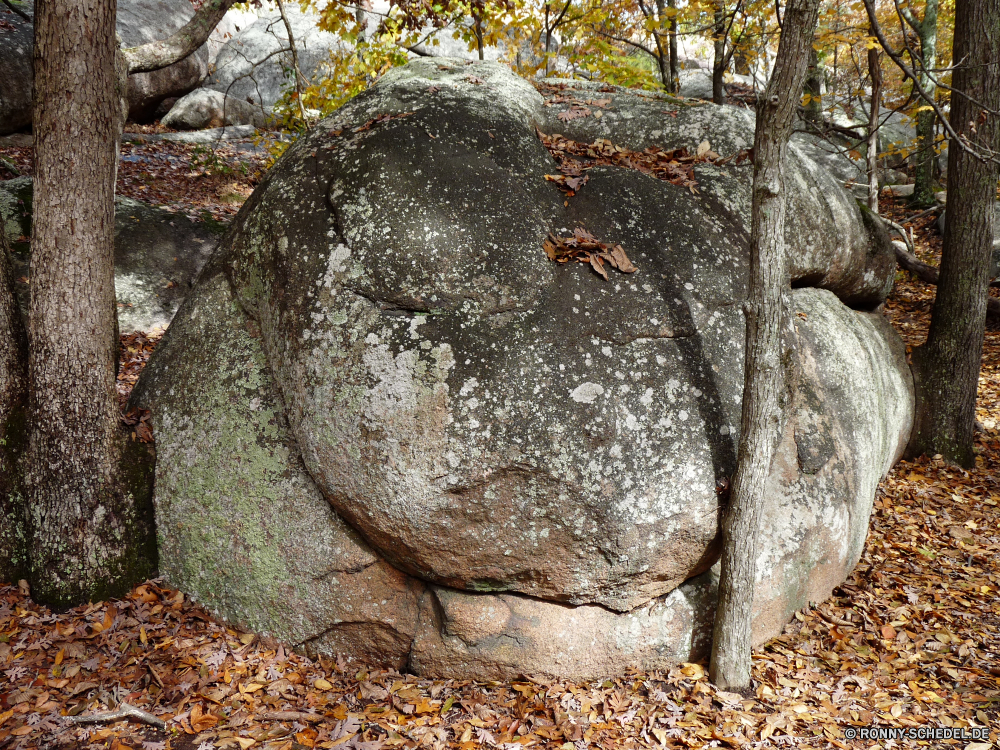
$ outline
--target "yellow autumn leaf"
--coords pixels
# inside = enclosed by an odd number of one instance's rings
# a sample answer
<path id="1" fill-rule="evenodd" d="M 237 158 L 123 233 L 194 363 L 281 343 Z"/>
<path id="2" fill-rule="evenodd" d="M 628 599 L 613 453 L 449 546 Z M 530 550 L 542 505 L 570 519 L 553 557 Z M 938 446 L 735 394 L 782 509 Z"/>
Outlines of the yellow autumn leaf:
<path id="1" fill-rule="evenodd" d="M 681 672 L 687 676 L 691 677 L 697 680 L 702 679 L 705 675 L 704 669 L 701 665 L 694 663 L 685 663 L 681 665 Z"/>

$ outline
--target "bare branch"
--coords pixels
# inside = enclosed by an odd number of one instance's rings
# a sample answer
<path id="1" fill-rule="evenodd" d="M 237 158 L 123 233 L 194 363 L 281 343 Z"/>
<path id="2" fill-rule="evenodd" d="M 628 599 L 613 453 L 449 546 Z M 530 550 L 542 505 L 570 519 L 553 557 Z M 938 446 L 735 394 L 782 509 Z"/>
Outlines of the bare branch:
<path id="1" fill-rule="evenodd" d="M 32 24 L 33 19 L 26 13 L 12 4 L 11 0 L 2 0 L 3 4 L 16 14 L 26 21 Z"/>
<path id="2" fill-rule="evenodd" d="M 132 718 L 164 730 L 167 726 L 163 720 L 149 713 L 122 701 L 114 711 L 88 715 L 84 716 L 68 717 L 69 721 L 77 724 L 115 722 L 123 719 Z"/>
<path id="3" fill-rule="evenodd" d="M 906 64 L 898 53 L 892 48 L 876 18 L 873 0 L 863 0 L 868 15 L 871 28 L 883 49 L 904 74 L 912 79 L 914 89 L 919 95 L 933 110 L 941 123 L 948 133 L 951 140 L 972 157 L 981 161 L 986 161 L 996 158 L 992 155 L 985 155 L 981 154 L 971 147 L 953 128 L 950 122 L 933 99 L 920 85 L 917 73 Z"/>
<path id="4" fill-rule="evenodd" d="M 201 47 L 229 9 L 238 0 L 207 0 L 184 27 L 166 39 L 152 42 L 123 50 L 128 66 L 128 74 L 159 70 L 184 59 Z"/>

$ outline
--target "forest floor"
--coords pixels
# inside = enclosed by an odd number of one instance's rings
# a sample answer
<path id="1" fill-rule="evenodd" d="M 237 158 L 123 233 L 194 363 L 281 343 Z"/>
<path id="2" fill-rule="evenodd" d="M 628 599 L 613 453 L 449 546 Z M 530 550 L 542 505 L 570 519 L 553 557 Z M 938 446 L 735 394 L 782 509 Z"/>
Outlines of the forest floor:
<path id="1" fill-rule="evenodd" d="M 418 748 L 475 750 L 655 748 L 801 748 L 948 747 L 987 750 L 1000 736 L 1000 331 L 987 331 L 979 393 L 976 467 L 965 472 L 933 458 L 900 462 L 879 486 L 864 555 L 850 578 L 827 601 L 798 612 L 782 634 L 754 651 L 754 697 L 717 691 L 707 679 L 705 664 L 683 664 L 664 672 L 634 673 L 601 682 L 574 683 L 531 676 L 507 683 L 427 680 L 393 671 L 372 670 L 345 657 L 312 660 L 222 623 L 159 580 L 140 585 L 126 599 L 92 603 L 59 615 L 31 601 L 26 585 L 0 585 L 0 749 L 82 747 L 142 750 L 198 750 L 262 748 L 268 750 Z M 166 179 L 155 185 L 125 167 L 121 194 L 198 211 L 231 182 L 245 194 L 255 183 L 257 173 L 218 166 L 230 158 L 174 146 L 160 151 L 145 145 Z M 900 275 L 885 310 L 910 348 L 925 339 L 934 289 Z M 865 740 L 848 738 L 872 726 L 918 731 L 987 727 L 990 739 Z M 125 338 L 121 393 L 127 393 L 157 340 L 140 333 Z M 77 725 L 71 721 L 111 710 L 124 701 L 167 724 L 164 730 L 136 720 Z M 928 216 L 915 227 L 918 256 L 937 264 L 941 243 Z M 24 173 L 30 173 L 30 154 L 0 148 Z M 901 205 L 886 207 L 898 222 L 905 215 Z"/>

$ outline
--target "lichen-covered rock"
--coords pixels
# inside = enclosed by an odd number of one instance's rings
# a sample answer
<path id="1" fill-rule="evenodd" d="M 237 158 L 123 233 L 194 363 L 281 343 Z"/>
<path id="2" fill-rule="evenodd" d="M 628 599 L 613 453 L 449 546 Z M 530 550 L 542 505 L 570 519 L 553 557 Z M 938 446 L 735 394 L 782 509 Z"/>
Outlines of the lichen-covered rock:
<path id="1" fill-rule="evenodd" d="M 161 572 L 209 608 L 244 626 L 315 652 L 338 653 L 399 669 L 406 665 L 424 585 L 384 563 L 353 530 L 338 518 L 306 473 L 263 354 L 256 329 L 235 303 L 224 275 L 209 268 L 178 321 L 170 327 L 132 400 L 156 413 L 156 508 Z"/>
<path id="2" fill-rule="evenodd" d="M 214 373 L 206 377 L 188 329 L 204 312 L 189 299 L 138 391 L 137 402 L 151 407 L 158 440 L 176 447 L 158 457 L 158 528 L 177 563 L 167 577 L 183 588 L 205 591 L 199 571 L 232 568 L 239 557 L 220 545 L 170 546 L 169 539 L 188 537 L 187 517 L 217 495 L 232 496 L 228 454 L 199 455 L 203 440 L 214 447 L 212 412 L 239 408 L 240 455 L 264 447 L 275 465 L 241 471 L 245 498 L 284 497 L 278 513 L 249 498 L 232 514 L 246 520 L 255 502 L 266 529 L 320 515 L 365 539 L 365 550 L 401 571 L 401 586 L 423 597 L 390 600 L 397 633 L 412 637 L 409 665 L 423 674 L 490 677 L 528 671 L 582 677 L 690 658 L 706 646 L 718 527 L 717 477 L 732 475 L 742 392 L 750 169 L 741 165 L 698 165 L 698 193 L 629 169 L 599 166 L 571 198 L 544 177 L 557 171 L 534 128 L 588 141 L 603 137 L 626 148 L 695 146 L 707 139 L 722 154 L 734 154 L 752 143 L 752 121 L 739 111 L 581 85 L 563 88 L 554 103 L 501 66 L 436 59 L 395 70 L 292 146 L 245 205 L 202 284 L 222 285 L 222 268 L 237 306 L 216 305 L 211 328 L 236 327 L 257 346 L 253 367 L 223 369 L 268 374 L 267 397 Z M 786 238 L 795 280 L 791 409 L 768 491 L 770 534 L 762 549 L 755 636 L 773 636 L 793 609 L 828 595 L 859 557 L 876 484 L 906 443 L 913 395 L 901 343 L 874 309 L 892 285 L 892 251 L 887 238 L 835 181 L 794 149 L 789 181 L 795 191 Z M 583 264 L 552 264 L 541 249 L 547 234 L 565 235 L 578 226 L 625 249 L 639 271 L 603 280 Z M 263 617 L 249 595 L 238 605 L 219 601 L 218 611 L 248 625 Z M 602 118 L 559 118 L 571 100 L 601 99 Z M 199 486 L 181 485 L 195 455 L 199 462 Z M 301 482 L 274 491 L 280 465 Z M 266 419 L 238 404 L 272 403 Z M 306 644 L 319 616 L 289 640 Z M 324 516 L 316 508 L 322 497 L 334 508 Z M 311 612 L 299 592 L 292 608 Z M 184 404 L 169 405 L 183 382 Z M 205 416 L 190 428 L 201 399 Z M 371 609 L 357 623 L 379 622 Z"/>

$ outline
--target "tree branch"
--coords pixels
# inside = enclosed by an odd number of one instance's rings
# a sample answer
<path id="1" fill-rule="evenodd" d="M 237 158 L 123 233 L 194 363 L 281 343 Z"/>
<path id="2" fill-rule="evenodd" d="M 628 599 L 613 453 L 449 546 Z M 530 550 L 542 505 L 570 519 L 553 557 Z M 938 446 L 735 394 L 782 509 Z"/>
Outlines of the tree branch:
<path id="1" fill-rule="evenodd" d="M 130 718 L 149 724 L 164 730 L 167 726 L 163 720 L 149 713 L 122 701 L 114 711 L 83 716 L 68 717 L 69 721 L 79 724 L 113 722 L 123 719 Z"/>
<path id="2" fill-rule="evenodd" d="M 2 0 L 3 4 L 16 14 L 26 21 L 32 24 L 33 19 L 26 13 L 12 4 L 11 0 Z"/>
<path id="3" fill-rule="evenodd" d="M 201 47 L 229 9 L 238 0 L 207 0 L 184 27 L 166 39 L 152 42 L 123 50 L 128 66 L 128 74 L 159 70 L 184 59 Z"/>
<path id="4" fill-rule="evenodd" d="M 981 161 L 990 161 L 996 159 L 995 155 L 985 155 L 981 154 L 971 147 L 953 128 L 949 120 L 940 109 L 935 101 L 921 86 L 916 72 L 905 64 L 898 52 L 893 50 L 876 18 L 873 0 L 863 0 L 872 30 L 883 49 L 904 74 L 913 80 L 913 88 L 919 95 L 932 109 L 941 123 L 948 133 L 949 139 L 972 157 Z"/>

